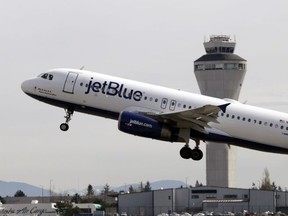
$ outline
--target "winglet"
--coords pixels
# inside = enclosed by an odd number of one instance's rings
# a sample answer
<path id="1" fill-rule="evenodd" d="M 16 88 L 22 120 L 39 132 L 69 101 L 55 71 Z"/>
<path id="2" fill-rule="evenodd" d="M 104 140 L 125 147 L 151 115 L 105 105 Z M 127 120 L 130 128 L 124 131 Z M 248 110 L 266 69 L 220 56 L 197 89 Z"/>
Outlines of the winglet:
<path id="1" fill-rule="evenodd" d="M 221 105 L 217 106 L 221 109 L 221 111 L 225 113 L 226 111 L 227 106 L 228 106 L 231 104 L 229 103 Z"/>

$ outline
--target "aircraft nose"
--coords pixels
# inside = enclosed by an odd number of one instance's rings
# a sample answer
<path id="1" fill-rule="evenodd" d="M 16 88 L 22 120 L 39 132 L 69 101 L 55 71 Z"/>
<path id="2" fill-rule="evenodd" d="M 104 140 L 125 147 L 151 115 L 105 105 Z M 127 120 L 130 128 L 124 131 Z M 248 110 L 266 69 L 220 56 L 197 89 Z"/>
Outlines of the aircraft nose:
<path id="1" fill-rule="evenodd" d="M 32 82 L 31 84 L 31 80 L 27 80 L 23 82 L 22 81 L 21 88 L 24 93 L 28 93 L 31 92 L 31 91 L 33 87 Z"/>

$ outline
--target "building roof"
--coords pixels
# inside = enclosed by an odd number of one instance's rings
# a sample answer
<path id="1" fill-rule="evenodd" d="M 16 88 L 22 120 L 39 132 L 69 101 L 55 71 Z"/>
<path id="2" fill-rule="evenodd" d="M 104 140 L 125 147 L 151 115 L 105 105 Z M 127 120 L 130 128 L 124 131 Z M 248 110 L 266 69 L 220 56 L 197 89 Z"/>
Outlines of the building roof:
<path id="1" fill-rule="evenodd" d="M 231 61 L 246 61 L 246 60 L 239 56 L 235 54 L 229 53 L 230 54 L 222 53 L 219 53 L 215 54 L 208 54 L 204 55 L 198 59 L 193 62 L 211 61 L 224 61 L 222 60 Z"/>
<path id="2" fill-rule="evenodd" d="M 232 199 L 226 200 L 228 199 L 224 200 L 222 199 L 218 199 L 216 200 L 203 200 L 202 203 L 237 203 L 244 202 L 248 202 L 248 200 L 236 199 Z"/>

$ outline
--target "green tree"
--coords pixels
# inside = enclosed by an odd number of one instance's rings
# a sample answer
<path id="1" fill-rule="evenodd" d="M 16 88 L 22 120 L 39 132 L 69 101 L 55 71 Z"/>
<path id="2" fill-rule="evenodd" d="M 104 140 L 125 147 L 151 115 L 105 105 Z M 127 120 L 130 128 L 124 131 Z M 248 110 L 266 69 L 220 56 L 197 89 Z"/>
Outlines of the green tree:
<path id="1" fill-rule="evenodd" d="M 94 196 L 94 190 L 92 185 L 90 183 L 87 188 L 87 194 L 85 195 L 90 196 Z"/>
<path id="2" fill-rule="evenodd" d="M 16 191 L 16 193 L 14 195 L 14 197 L 26 197 L 25 193 L 21 190 L 20 190 Z"/>
<path id="3" fill-rule="evenodd" d="M 71 202 L 77 203 L 81 203 L 82 199 L 80 195 L 77 193 L 73 195 L 71 199 Z"/>
<path id="4" fill-rule="evenodd" d="M 143 191 L 146 192 L 148 192 L 152 190 L 151 187 L 150 183 L 151 182 L 147 181 L 145 186 L 144 187 Z"/>
<path id="5" fill-rule="evenodd" d="M 202 187 L 204 185 L 202 183 L 197 180 L 196 179 L 195 187 Z"/>
<path id="6" fill-rule="evenodd" d="M 270 176 L 269 172 L 267 168 L 265 168 L 263 174 L 263 179 L 262 177 L 260 189 L 263 190 L 273 190 L 273 185 L 272 185 L 270 180 Z"/>
<path id="7" fill-rule="evenodd" d="M 110 187 L 108 183 L 106 183 L 103 188 L 102 193 L 103 194 L 107 195 L 107 193 L 108 195 L 110 191 L 111 193 Z"/>
<path id="8" fill-rule="evenodd" d="M 130 194 L 131 193 L 135 192 L 135 191 L 132 185 L 131 184 L 128 190 Z"/>
<path id="9" fill-rule="evenodd" d="M 58 210 L 57 210 L 60 215 L 63 216 L 71 216 L 81 213 L 81 212 L 80 208 L 76 207 L 73 208 L 73 205 L 67 202 L 57 202 L 55 206 Z"/>
<path id="10" fill-rule="evenodd" d="M 4 204 L 6 203 L 5 199 L 1 196 L 0 197 L 0 201 L 3 205 Z"/>

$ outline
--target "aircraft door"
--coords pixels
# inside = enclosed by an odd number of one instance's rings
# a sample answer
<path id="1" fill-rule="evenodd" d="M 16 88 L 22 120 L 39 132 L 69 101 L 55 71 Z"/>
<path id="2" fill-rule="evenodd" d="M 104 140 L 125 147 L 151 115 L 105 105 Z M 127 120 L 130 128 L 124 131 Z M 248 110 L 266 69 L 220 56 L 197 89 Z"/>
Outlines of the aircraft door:
<path id="1" fill-rule="evenodd" d="M 79 74 L 74 72 L 69 72 L 66 78 L 63 89 L 63 92 L 67 93 L 74 94 L 74 90 L 75 84 Z"/>

